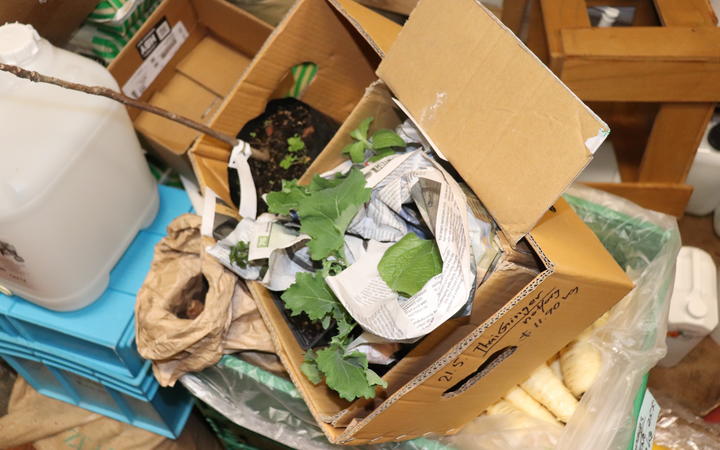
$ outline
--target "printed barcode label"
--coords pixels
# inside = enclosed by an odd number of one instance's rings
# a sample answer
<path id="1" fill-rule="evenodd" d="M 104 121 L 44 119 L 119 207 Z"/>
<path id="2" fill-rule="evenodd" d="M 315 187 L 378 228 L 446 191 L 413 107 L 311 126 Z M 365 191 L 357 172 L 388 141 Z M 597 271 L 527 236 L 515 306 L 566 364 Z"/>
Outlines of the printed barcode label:
<path id="1" fill-rule="evenodd" d="M 145 60 L 122 87 L 123 94 L 135 99 L 139 98 L 157 77 L 170 60 L 177 52 L 188 37 L 188 32 L 182 22 L 178 22 L 171 29 L 167 21 L 164 21 L 154 29 L 153 33 L 149 33 L 138 45 L 139 51 L 141 47 L 147 49 L 152 45 L 152 49 L 148 54 Z M 147 47 L 143 44 L 147 41 Z M 151 39 L 151 35 L 155 40 Z"/>

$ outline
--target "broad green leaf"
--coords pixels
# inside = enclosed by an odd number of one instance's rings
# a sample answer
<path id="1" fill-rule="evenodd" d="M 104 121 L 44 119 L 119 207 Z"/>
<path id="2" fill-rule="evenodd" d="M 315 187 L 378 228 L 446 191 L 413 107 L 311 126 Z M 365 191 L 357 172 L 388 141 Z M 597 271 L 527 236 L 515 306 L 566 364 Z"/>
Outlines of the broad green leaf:
<path id="1" fill-rule="evenodd" d="M 356 169 L 349 171 L 349 175 L 334 187 L 313 192 L 300 200 L 297 210 L 300 217 L 301 226 L 300 231 L 312 237 L 308 244 L 312 260 L 320 260 L 341 251 L 344 245 L 344 234 L 349 224 L 365 202 L 369 201 L 371 190 L 365 187 L 366 182 L 363 173 Z"/>
<path id="2" fill-rule="evenodd" d="M 334 178 L 324 178 L 316 174 L 312 179 L 310 184 L 308 187 L 308 192 L 314 192 L 334 187 L 341 183 L 347 176 L 337 173 Z"/>
<path id="3" fill-rule="evenodd" d="M 304 149 L 305 149 L 305 143 L 297 134 L 287 139 L 288 147 L 288 151 L 292 153 L 298 152 Z"/>
<path id="4" fill-rule="evenodd" d="M 394 155 L 397 152 L 391 148 L 385 148 L 378 151 L 377 151 L 375 155 L 369 159 L 369 162 L 375 162 L 380 160 L 388 156 Z"/>
<path id="5" fill-rule="evenodd" d="M 314 384 L 319 384 L 322 380 L 322 375 L 319 370 L 317 364 L 315 360 L 317 356 L 313 349 L 309 349 L 306 353 L 304 359 L 306 360 L 300 365 L 301 370 L 310 381 Z"/>
<path id="6" fill-rule="evenodd" d="M 380 378 L 373 372 L 368 370 L 368 364 L 366 356 L 362 353 L 356 352 L 346 355 L 341 347 L 331 346 L 318 351 L 316 360 L 318 368 L 325 376 L 326 384 L 343 398 L 350 402 L 360 397 L 371 398 L 375 397 L 375 386 L 384 384 Z"/>
<path id="7" fill-rule="evenodd" d="M 407 145 L 403 139 L 393 131 L 388 129 L 380 129 L 375 132 L 372 137 L 370 141 L 374 150 L 378 150 L 386 148 L 395 147 L 406 147 Z"/>
<path id="8" fill-rule="evenodd" d="M 442 260 L 436 242 L 432 240 L 423 240 L 413 233 L 408 233 L 394 245 L 387 249 L 378 265 L 378 270 L 381 277 L 391 289 L 404 295 L 411 296 L 417 293 L 433 277 L 442 272 Z"/>
<path id="9" fill-rule="evenodd" d="M 306 187 L 297 185 L 297 180 L 283 180 L 281 190 L 268 193 L 266 197 L 266 201 L 268 205 L 268 210 L 272 213 L 282 215 L 288 215 L 291 210 L 297 210 L 300 201 L 308 195 Z"/>
<path id="10" fill-rule="evenodd" d="M 365 158 L 365 154 L 366 144 L 362 141 L 355 141 L 345 147 L 342 151 L 343 154 L 348 154 L 351 160 L 355 163 L 362 163 Z"/>
<path id="11" fill-rule="evenodd" d="M 373 117 L 368 117 L 362 121 L 356 129 L 350 132 L 350 136 L 359 141 L 367 141 L 368 135 L 368 131 L 369 127 L 373 120 Z"/>
<path id="12" fill-rule="evenodd" d="M 284 303 L 294 316 L 304 313 L 312 320 L 323 320 L 324 317 L 331 314 L 335 308 L 339 306 L 339 302 L 324 280 L 324 278 L 318 274 L 313 274 L 299 271 L 296 275 L 295 282 L 280 296 Z"/>

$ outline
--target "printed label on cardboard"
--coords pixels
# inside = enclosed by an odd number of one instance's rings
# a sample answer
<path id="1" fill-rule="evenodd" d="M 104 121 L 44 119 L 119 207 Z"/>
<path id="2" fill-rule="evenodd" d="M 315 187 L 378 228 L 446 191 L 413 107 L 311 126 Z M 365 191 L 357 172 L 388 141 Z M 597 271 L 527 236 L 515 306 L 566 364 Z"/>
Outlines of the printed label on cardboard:
<path id="1" fill-rule="evenodd" d="M 24 258 L 20 254 L 13 244 L 0 240 L 0 280 L 5 279 L 13 282 L 14 283 L 30 287 Z"/>
<path id="2" fill-rule="evenodd" d="M 160 22 L 153 27 L 136 45 L 136 47 L 142 59 L 146 59 L 153 51 L 171 32 L 171 28 L 166 18 L 163 18 Z"/>
<path id="3" fill-rule="evenodd" d="M 139 98 L 157 77 L 190 35 L 181 21 L 175 24 L 169 32 L 167 21 L 163 21 L 144 37 L 137 46 L 142 57 L 144 51 L 148 56 L 123 86 L 122 90 L 125 95 L 135 99 Z"/>

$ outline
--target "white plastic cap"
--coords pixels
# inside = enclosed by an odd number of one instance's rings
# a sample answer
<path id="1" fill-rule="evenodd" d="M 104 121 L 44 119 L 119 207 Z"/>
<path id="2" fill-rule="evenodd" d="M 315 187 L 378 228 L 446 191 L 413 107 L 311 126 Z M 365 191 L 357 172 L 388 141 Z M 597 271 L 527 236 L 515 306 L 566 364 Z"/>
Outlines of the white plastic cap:
<path id="1" fill-rule="evenodd" d="M 39 41 L 42 39 L 32 26 L 18 23 L 9 23 L 4 25 L 0 26 L 0 61 L 8 64 L 21 65 L 30 61 L 39 52 Z"/>

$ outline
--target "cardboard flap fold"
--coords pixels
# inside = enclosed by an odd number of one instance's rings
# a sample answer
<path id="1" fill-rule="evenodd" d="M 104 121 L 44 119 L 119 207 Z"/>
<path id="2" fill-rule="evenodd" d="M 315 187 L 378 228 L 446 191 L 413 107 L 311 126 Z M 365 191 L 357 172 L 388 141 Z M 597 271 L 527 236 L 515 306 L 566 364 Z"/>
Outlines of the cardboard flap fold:
<path id="1" fill-rule="evenodd" d="M 610 131 L 607 125 L 588 108 L 507 29 L 476 0 L 449 0 L 441 3 L 423 0 L 417 6 L 378 69 L 378 75 L 385 81 L 429 139 L 448 159 L 483 202 L 510 240 L 515 243 L 529 231 L 589 162 L 594 152 Z"/>
<path id="2" fill-rule="evenodd" d="M 366 7 L 359 4 L 352 0 L 329 0 L 332 5 L 351 23 L 381 57 L 386 54 L 396 39 L 401 29 L 400 25 L 387 19 Z"/>

